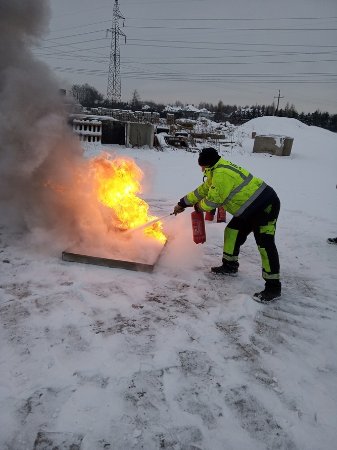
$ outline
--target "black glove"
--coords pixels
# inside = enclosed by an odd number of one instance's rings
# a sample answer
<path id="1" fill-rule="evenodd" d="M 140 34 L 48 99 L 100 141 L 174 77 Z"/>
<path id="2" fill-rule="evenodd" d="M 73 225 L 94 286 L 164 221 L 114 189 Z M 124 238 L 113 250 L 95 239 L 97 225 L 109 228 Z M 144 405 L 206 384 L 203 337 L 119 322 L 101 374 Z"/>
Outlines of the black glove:
<path id="1" fill-rule="evenodd" d="M 203 211 L 200 207 L 198 203 L 197 202 L 194 206 L 194 210 L 197 212 L 203 212 Z"/>
<path id="2" fill-rule="evenodd" d="M 176 206 L 174 208 L 174 212 L 173 210 L 174 215 L 176 215 L 184 211 L 185 208 L 189 206 L 185 203 L 184 198 L 181 198 L 178 202 Z"/>
<path id="3" fill-rule="evenodd" d="M 184 211 L 186 209 L 180 205 L 179 206 L 179 202 L 174 208 L 174 212 L 173 210 L 174 215 L 176 215 Z"/>

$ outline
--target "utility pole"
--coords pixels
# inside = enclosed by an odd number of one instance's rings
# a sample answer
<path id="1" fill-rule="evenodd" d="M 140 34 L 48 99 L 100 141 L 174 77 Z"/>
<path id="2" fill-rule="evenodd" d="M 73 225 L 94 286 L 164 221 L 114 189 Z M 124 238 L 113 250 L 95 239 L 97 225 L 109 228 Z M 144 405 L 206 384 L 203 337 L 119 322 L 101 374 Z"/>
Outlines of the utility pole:
<path id="1" fill-rule="evenodd" d="M 274 97 L 276 96 L 273 97 L 278 99 L 277 104 L 276 111 L 275 109 L 274 116 L 276 115 L 278 111 L 280 98 L 284 98 L 285 97 L 280 95 L 280 91 L 279 89 L 279 93 L 277 97 Z"/>
<path id="2" fill-rule="evenodd" d="M 115 3 L 113 9 L 112 27 L 107 30 L 107 36 L 110 31 L 112 35 L 111 40 L 110 58 L 109 67 L 108 81 L 107 92 L 107 97 L 110 101 L 115 102 L 120 102 L 121 98 L 121 87 L 120 64 L 120 49 L 119 40 L 120 36 L 124 36 L 126 44 L 126 35 L 120 30 L 119 21 L 125 19 L 121 14 L 119 9 L 118 0 L 115 0 Z M 124 21 L 123 24 L 124 27 Z"/>

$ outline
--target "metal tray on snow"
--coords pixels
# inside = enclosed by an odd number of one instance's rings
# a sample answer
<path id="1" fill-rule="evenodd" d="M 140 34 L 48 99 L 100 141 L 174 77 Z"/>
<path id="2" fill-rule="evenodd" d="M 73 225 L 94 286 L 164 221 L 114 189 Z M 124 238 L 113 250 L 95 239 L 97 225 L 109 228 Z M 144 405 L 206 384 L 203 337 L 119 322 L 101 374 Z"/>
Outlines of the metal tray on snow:
<path id="1" fill-rule="evenodd" d="M 153 272 L 154 268 L 158 261 L 165 246 L 164 245 L 158 255 L 153 264 L 149 264 L 135 261 L 122 260 L 106 258 L 95 256 L 87 255 L 73 252 L 68 250 L 62 252 L 62 260 L 70 262 L 74 262 L 102 266 L 112 268 L 119 268 L 129 270 L 140 271 L 149 273 Z"/>

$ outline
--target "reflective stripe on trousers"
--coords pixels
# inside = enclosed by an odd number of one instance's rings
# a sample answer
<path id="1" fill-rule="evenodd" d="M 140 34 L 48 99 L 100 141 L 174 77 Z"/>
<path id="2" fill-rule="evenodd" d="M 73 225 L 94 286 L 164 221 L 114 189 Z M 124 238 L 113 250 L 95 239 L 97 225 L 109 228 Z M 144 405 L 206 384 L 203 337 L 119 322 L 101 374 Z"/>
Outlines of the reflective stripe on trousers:
<path id="1" fill-rule="evenodd" d="M 246 219 L 240 219 L 240 217 L 233 217 L 228 224 L 224 232 L 224 239 L 223 258 L 229 261 L 238 260 L 241 245 L 246 241 L 248 235 L 253 232 L 258 249 L 260 253 L 262 266 L 262 277 L 266 280 L 280 278 L 280 268 L 278 252 L 275 243 L 275 238 L 276 224 L 280 207 L 280 203 L 278 198 L 275 194 L 275 197 L 266 208 Z"/>

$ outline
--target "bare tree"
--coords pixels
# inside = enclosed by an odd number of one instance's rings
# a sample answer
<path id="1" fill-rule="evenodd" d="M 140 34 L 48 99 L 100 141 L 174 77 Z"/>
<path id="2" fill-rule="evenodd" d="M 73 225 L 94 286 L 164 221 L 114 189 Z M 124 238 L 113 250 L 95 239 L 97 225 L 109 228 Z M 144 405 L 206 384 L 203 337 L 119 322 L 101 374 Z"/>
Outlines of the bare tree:
<path id="1" fill-rule="evenodd" d="M 134 90 L 132 96 L 130 103 L 131 109 L 135 111 L 140 109 L 142 105 L 141 101 L 140 96 L 137 90 Z"/>
<path id="2" fill-rule="evenodd" d="M 87 84 L 82 85 L 73 85 L 71 91 L 74 98 L 83 106 L 88 107 L 92 107 L 96 106 L 103 101 L 103 96 L 93 87 Z"/>

